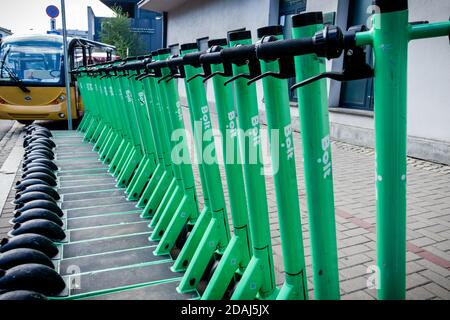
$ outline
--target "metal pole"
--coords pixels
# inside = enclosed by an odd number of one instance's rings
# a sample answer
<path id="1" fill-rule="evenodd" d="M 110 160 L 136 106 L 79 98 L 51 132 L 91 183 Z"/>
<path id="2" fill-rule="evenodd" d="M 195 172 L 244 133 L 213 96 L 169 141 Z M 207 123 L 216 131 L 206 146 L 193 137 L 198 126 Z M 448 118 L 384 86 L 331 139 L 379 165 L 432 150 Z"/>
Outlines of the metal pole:
<path id="1" fill-rule="evenodd" d="M 408 13 L 407 0 L 397 1 L 395 6 L 390 7 L 383 2 L 375 2 L 380 8 L 381 13 L 374 15 L 373 42 L 374 53 L 376 61 L 374 85 L 375 107 L 375 131 L 377 211 L 377 259 L 380 275 L 378 297 L 382 300 L 390 299 L 401 300 L 405 299 L 406 273 L 406 183 L 407 129 L 407 74 L 408 40 Z"/>
<path id="2" fill-rule="evenodd" d="M 327 93 L 326 80 L 322 79 L 297 90 L 300 119 L 302 128 L 301 132 L 304 160 L 305 181 L 310 231 L 313 281 L 314 285 L 314 295 L 317 300 L 324 300 L 339 299 L 339 281 L 334 202 L 330 136 L 328 108 L 326 97 Z M 297 15 L 293 17 L 293 38 L 303 38 L 310 37 L 323 28 L 323 20 L 321 12 L 311 12 Z M 315 54 L 295 57 L 296 78 L 299 82 L 325 72 L 325 62 L 323 58 L 318 58 Z"/>
<path id="3" fill-rule="evenodd" d="M 62 21 L 63 39 L 64 61 L 65 82 L 66 90 L 67 117 L 68 121 L 68 130 L 72 130 L 72 122 L 71 103 L 71 99 L 70 82 L 68 66 L 67 37 L 66 23 L 65 6 L 65 0 L 61 0 Z"/>
<path id="4" fill-rule="evenodd" d="M 273 77 L 263 77 L 262 82 L 264 91 L 266 115 L 269 132 L 280 132 L 276 138 L 269 134 L 270 152 L 273 169 L 273 174 L 281 240 L 282 255 L 284 264 L 285 281 L 276 300 L 308 300 L 308 294 L 300 212 L 295 158 L 293 144 L 293 138 L 290 113 L 288 83 L 286 79 L 277 79 Z M 270 35 L 279 39 L 283 39 L 283 31 L 281 26 L 270 26 L 257 29 L 259 40 Z M 280 72 L 281 62 L 261 60 L 261 72 Z"/>

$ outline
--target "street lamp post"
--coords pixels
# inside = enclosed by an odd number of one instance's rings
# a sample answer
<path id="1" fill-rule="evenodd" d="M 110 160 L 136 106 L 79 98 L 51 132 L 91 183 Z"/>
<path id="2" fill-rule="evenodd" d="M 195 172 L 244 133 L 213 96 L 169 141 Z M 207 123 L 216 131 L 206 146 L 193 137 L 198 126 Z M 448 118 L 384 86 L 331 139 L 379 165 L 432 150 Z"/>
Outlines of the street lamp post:
<path id="1" fill-rule="evenodd" d="M 68 56 L 66 23 L 65 0 L 61 0 L 62 21 L 63 39 L 64 61 L 65 82 L 66 88 L 66 96 L 67 112 L 68 126 L 68 130 L 72 130 L 72 124 L 71 101 L 70 80 L 69 73 Z"/>

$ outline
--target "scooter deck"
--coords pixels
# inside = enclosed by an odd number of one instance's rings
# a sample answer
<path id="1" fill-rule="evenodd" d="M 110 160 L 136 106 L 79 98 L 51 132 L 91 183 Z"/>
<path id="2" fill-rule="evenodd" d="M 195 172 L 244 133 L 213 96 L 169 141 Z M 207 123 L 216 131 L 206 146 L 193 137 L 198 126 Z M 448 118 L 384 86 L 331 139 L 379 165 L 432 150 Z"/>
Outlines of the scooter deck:
<path id="1" fill-rule="evenodd" d="M 65 231 L 67 236 L 60 246 L 60 254 L 55 262 L 61 275 L 65 280 L 68 288 L 58 299 L 131 299 L 135 300 L 162 299 L 174 300 L 199 298 L 197 293 L 181 294 L 175 291 L 183 274 L 169 270 L 174 261 L 170 255 L 158 256 L 152 254 L 158 243 L 149 240 L 153 229 L 148 226 L 151 220 L 141 218 L 142 209 L 138 209 L 135 202 L 126 200 L 125 189 L 115 187 L 116 181 L 107 171 L 107 166 L 98 160 L 98 155 L 91 144 L 83 141 L 83 136 L 80 132 L 52 131 L 56 145 L 55 154 L 58 167 L 58 191 L 61 196 L 61 207 L 64 212 Z"/>

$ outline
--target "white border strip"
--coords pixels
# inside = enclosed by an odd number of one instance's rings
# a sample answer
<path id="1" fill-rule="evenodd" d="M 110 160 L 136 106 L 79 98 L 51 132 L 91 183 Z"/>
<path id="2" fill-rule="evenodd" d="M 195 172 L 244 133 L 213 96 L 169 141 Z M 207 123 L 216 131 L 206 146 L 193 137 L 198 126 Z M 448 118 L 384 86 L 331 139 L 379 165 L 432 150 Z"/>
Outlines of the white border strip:
<path id="1" fill-rule="evenodd" d="M 20 137 L 16 142 L 8 157 L 5 161 L 0 169 L 0 217 L 1 215 L 8 196 L 13 185 L 14 180 L 20 164 L 24 154 L 24 150 L 22 145 L 23 141 Z"/>

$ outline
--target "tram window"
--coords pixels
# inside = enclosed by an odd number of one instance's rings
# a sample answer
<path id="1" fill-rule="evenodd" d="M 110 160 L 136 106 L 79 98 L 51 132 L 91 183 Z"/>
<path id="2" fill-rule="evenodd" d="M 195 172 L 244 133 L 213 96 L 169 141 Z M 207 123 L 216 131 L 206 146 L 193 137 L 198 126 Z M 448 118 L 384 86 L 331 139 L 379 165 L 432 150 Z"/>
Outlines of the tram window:
<path id="1" fill-rule="evenodd" d="M 27 83 L 59 83 L 61 78 L 62 56 L 62 45 L 43 41 L 17 41 L 19 42 L 4 43 L 0 50 L 0 81 L 10 81 L 15 77 Z"/>
<path id="2" fill-rule="evenodd" d="M 106 49 L 101 47 L 93 47 L 91 53 L 91 58 L 94 64 L 95 63 L 102 63 L 108 61 L 108 52 L 110 52 Z"/>
<path id="3" fill-rule="evenodd" d="M 73 67 L 76 68 L 77 68 L 84 65 L 83 60 L 83 48 L 79 47 L 77 47 L 74 49 L 73 58 Z"/>

